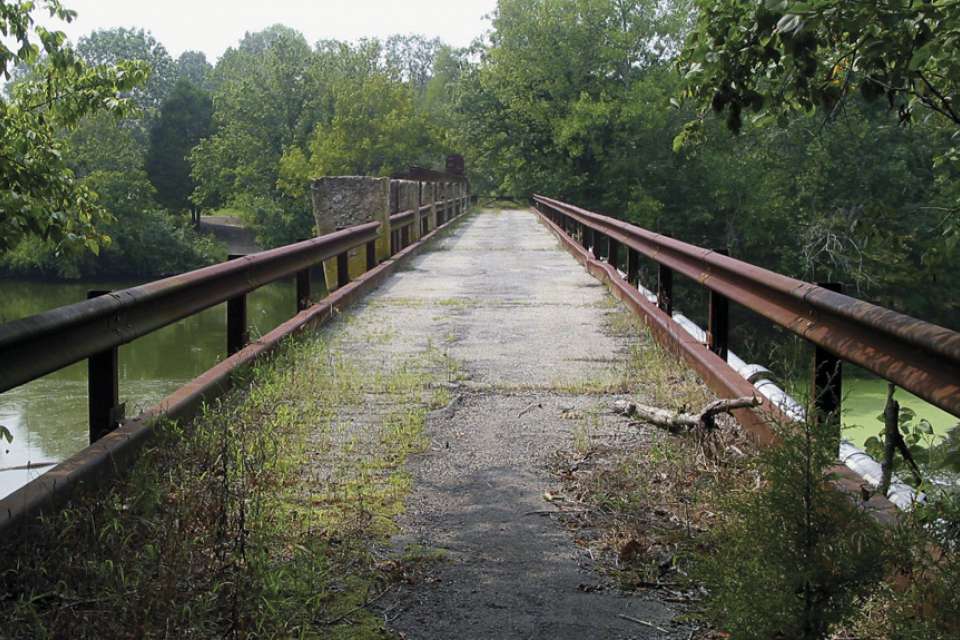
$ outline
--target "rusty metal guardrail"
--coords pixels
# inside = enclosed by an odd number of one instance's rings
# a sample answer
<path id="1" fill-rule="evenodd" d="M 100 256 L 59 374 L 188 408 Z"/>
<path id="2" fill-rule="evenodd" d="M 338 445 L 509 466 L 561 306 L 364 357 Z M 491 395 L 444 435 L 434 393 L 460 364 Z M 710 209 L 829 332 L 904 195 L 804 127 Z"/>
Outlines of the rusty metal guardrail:
<path id="1" fill-rule="evenodd" d="M 843 294 L 828 287 L 803 282 L 724 255 L 631 225 L 625 222 L 543 196 L 532 196 L 538 210 L 596 257 L 598 244 L 606 241 L 608 262 L 618 267 L 621 246 L 625 247 L 627 281 L 637 283 L 640 254 L 658 263 L 657 306 L 669 314 L 672 309 L 672 279 L 675 271 L 706 287 L 711 292 L 708 346 L 725 361 L 728 341 L 727 300 L 735 302 L 816 345 L 817 349 L 813 371 L 812 396 L 821 414 L 837 414 L 841 402 L 840 363 L 846 360 L 882 377 L 954 415 L 960 417 L 960 333 Z"/>
<path id="2" fill-rule="evenodd" d="M 391 256 L 407 246 L 411 243 L 411 229 L 415 222 L 417 217 L 417 211 L 413 210 L 409 210 L 390 215 L 391 235 Z"/>
<path id="3" fill-rule="evenodd" d="M 127 289 L 105 293 L 87 300 L 0 325 L 0 393 L 82 360 L 88 359 L 90 441 L 94 442 L 115 427 L 123 418 L 119 397 L 117 355 L 118 347 L 144 335 L 223 302 L 227 302 L 227 354 L 236 353 L 248 343 L 246 304 L 246 294 L 262 286 L 286 277 L 296 277 L 296 311 L 302 311 L 310 305 L 311 268 L 327 260 L 337 259 L 338 287 L 349 285 L 348 252 L 365 246 L 367 271 L 377 266 L 375 242 L 380 232 L 380 222 L 369 222 L 305 241 L 250 255 L 237 257 L 226 262 Z M 410 244 L 409 228 L 417 216 L 411 209 L 391 217 L 401 228 L 405 240 L 392 254 Z M 466 205 L 467 195 L 435 203 L 438 211 L 461 212 Z M 448 219 L 438 214 L 438 227 Z"/>
<path id="4" fill-rule="evenodd" d="M 215 305 L 227 302 L 227 345 L 229 355 L 238 351 L 247 343 L 245 294 L 284 277 L 297 276 L 297 311 L 309 305 L 310 268 L 332 257 L 344 262 L 348 251 L 365 245 L 370 262 L 381 223 L 371 222 L 306 241 L 250 255 L 142 285 L 110 293 L 11 322 L 0 327 L 0 393 L 84 359 L 90 357 L 89 380 L 91 442 L 112 429 L 118 420 L 116 349 L 121 345 Z"/>
<path id="5" fill-rule="evenodd" d="M 200 403 L 225 391 L 234 370 L 271 350 L 288 335 L 332 316 L 333 311 L 369 291 L 395 270 L 398 260 L 415 254 L 439 227 L 385 261 L 377 264 L 375 244 L 380 232 L 381 222 L 367 222 L 299 243 L 273 249 L 124 290 L 109 293 L 0 326 L 0 393 L 87 358 L 88 364 L 91 444 L 7 497 L 0 496 L 0 531 L 27 519 L 48 505 L 69 496 L 74 488 L 87 481 L 99 481 L 135 459 L 135 453 L 152 431 L 152 423 L 164 414 L 179 419 L 192 417 Z M 118 346 L 225 301 L 227 305 L 227 358 L 134 419 L 126 420 L 119 403 Z M 246 294 L 262 286 L 291 275 L 296 277 L 297 314 L 266 335 L 248 344 L 246 329 Z M 336 258 L 338 276 L 337 289 L 318 303 L 310 300 L 311 267 Z M 359 247 L 366 247 L 366 271 L 351 282 L 347 255 Z M 439 203 L 459 212 L 467 210 L 468 194 Z"/>

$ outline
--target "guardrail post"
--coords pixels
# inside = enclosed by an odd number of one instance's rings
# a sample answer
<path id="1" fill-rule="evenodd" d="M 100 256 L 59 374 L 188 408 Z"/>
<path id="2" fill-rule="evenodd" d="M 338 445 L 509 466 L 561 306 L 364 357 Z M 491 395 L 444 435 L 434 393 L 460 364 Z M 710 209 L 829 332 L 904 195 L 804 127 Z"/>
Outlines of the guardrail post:
<path id="1" fill-rule="evenodd" d="M 609 264 L 617 270 L 619 267 L 619 263 L 620 243 L 612 237 L 608 237 L 608 255 L 607 259 Z"/>
<path id="2" fill-rule="evenodd" d="M 227 355 L 229 356 L 242 350 L 248 342 L 247 321 L 247 299 L 245 293 L 227 300 Z M 232 260 L 245 257 L 241 255 L 229 255 L 228 259 Z"/>
<path id="3" fill-rule="evenodd" d="M 720 358 L 726 361 L 728 353 L 729 335 L 729 300 L 711 289 L 709 297 L 709 329 L 708 338 L 710 350 L 717 354 Z"/>
<path id="4" fill-rule="evenodd" d="M 635 287 L 639 285 L 639 255 L 637 251 L 628 247 L 627 252 L 627 281 Z"/>
<path id="5" fill-rule="evenodd" d="M 310 306 L 311 288 L 311 278 L 310 267 L 297 272 L 296 277 L 296 290 L 297 302 L 296 307 L 298 312 L 305 310 Z"/>
<path id="6" fill-rule="evenodd" d="M 340 288 L 349 284 L 350 280 L 348 264 L 348 251 L 340 254 L 336 257 L 337 273 L 337 288 Z"/>
<path id="7" fill-rule="evenodd" d="M 593 229 L 587 226 L 583 226 L 584 234 L 583 246 L 592 257 L 596 258 L 597 254 L 596 247 L 597 234 Z"/>
<path id="8" fill-rule="evenodd" d="M 840 414 L 842 399 L 842 360 L 823 348 L 815 345 L 813 369 L 813 377 L 811 389 L 813 405 L 816 413 L 814 419 L 818 421 L 825 420 L 837 423 L 837 447 L 839 447 L 840 427 Z M 842 294 L 842 284 L 834 282 L 818 283 L 819 286 Z"/>
<path id="9" fill-rule="evenodd" d="M 116 428 L 124 418 L 124 406 L 119 401 L 118 347 L 113 347 L 88 357 L 88 397 L 89 439 L 90 443 L 95 442 Z M 87 297 L 90 299 L 108 294 L 110 291 L 89 291 Z"/>
<path id="10" fill-rule="evenodd" d="M 673 302 L 673 270 L 661 263 L 658 267 L 657 302 L 657 306 L 668 315 L 672 317 L 673 310 L 672 306 Z"/>
<path id="11" fill-rule="evenodd" d="M 724 296 L 710 289 L 709 294 L 709 318 L 708 341 L 710 350 L 726 361 L 728 356 L 729 334 L 729 300 Z M 723 255 L 727 255 L 727 250 L 718 250 L 714 252 Z"/>

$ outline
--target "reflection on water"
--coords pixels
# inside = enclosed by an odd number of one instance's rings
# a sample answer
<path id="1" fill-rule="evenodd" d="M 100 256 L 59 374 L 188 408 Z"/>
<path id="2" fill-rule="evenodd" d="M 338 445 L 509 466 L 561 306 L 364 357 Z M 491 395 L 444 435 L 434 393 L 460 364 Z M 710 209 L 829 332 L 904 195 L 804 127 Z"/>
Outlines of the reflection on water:
<path id="1" fill-rule="evenodd" d="M 81 362 L 0 395 L 0 424 L 8 428 L 14 436 L 12 444 L 0 439 L 0 496 L 6 495 L 48 469 L 4 470 L 13 467 L 59 461 L 88 445 L 86 362 Z M 126 415 L 132 416 L 155 403 L 185 382 L 195 377 L 225 357 L 225 305 L 219 305 L 122 346 L 119 353 L 120 400 L 126 403 Z M 42 283 L 0 279 L 0 322 L 5 322 L 85 299 L 88 289 L 113 290 L 132 286 L 137 283 Z M 248 319 L 251 337 L 262 335 L 293 315 L 295 310 L 294 288 L 291 282 L 278 282 L 259 289 L 248 296 Z"/>

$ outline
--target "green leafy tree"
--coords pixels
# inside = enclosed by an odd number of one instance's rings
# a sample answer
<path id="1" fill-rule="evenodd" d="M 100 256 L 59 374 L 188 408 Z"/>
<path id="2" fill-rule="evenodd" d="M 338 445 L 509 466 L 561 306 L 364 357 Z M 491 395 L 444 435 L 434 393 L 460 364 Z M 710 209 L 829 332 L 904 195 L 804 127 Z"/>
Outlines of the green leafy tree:
<path id="1" fill-rule="evenodd" d="M 918 107 L 939 114 L 954 127 L 960 127 L 960 114 L 954 106 L 960 81 L 960 5 L 951 1 L 907 2 L 849 2 L 842 0 L 750 0 L 700 0 L 697 25 L 690 37 L 683 61 L 693 95 L 709 103 L 716 112 L 725 112 L 730 129 L 739 130 L 745 109 L 779 114 L 818 107 L 832 113 L 851 95 L 859 93 L 866 101 L 884 98 L 903 120 L 909 120 Z"/>
<path id="2" fill-rule="evenodd" d="M 415 107 L 411 89 L 383 75 L 374 75 L 359 82 L 344 79 L 335 89 L 334 115 L 329 123 L 318 125 L 310 142 L 309 173 L 313 175 L 387 175 L 400 170 L 417 161 L 432 150 L 431 126 Z M 304 186 L 310 175 L 300 175 L 296 177 Z M 281 165 L 287 168 L 292 163 L 288 160 Z M 290 175 L 282 177 L 290 183 Z"/>
<path id="3" fill-rule="evenodd" d="M 0 2 L 0 30 L 12 36 L 0 48 L 0 69 L 8 81 L 15 67 L 27 69 L 25 75 L 9 87 L 6 95 L 0 98 L 0 236 L 0 250 L 8 249 L 26 236 L 35 236 L 54 243 L 59 250 L 68 251 L 83 247 L 95 252 L 109 241 L 100 228 L 108 216 L 91 189 L 78 181 L 64 160 L 63 131 L 72 129 L 86 115 L 98 112 L 129 113 L 130 104 L 122 96 L 146 81 L 147 71 L 142 64 L 121 61 L 115 65 L 90 66 L 68 46 L 64 34 L 35 25 L 31 13 L 33 3 Z M 68 22 L 76 16 L 55 0 L 43 2 L 45 10 Z"/>
<path id="4" fill-rule="evenodd" d="M 185 80 L 194 86 L 208 92 L 211 88 L 210 80 L 213 68 L 207 60 L 205 54 L 199 51 L 184 51 L 178 58 L 176 62 L 176 77 L 178 81 Z"/>
<path id="5" fill-rule="evenodd" d="M 409 83 L 418 93 L 424 91 L 433 74 L 433 67 L 439 53 L 444 46 L 438 38 L 429 39 L 420 35 L 392 35 L 383 42 L 383 54 L 385 66 L 399 77 L 403 81 Z"/>
<path id="6" fill-rule="evenodd" d="M 150 132 L 150 144 L 145 161 L 146 172 L 157 193 L 157 201 L 169 210 L 177 212 L 189 209 L 192 205 L 190 198 L 195 188 L 188 159 L 190 152 L 200 141 L 212 133 L 212 115 L 213 105 L 210 96 L 187 81 L 181 79 L 161 107 L 159 117 Z"/>
<path id="7" fill-rule="evenodd" d="M 214 115 L 216 133 L 200 144 L 191 155 L 194 177 L 198 186 L 195 199 L 201 206 L 214 206 L 244 194 L 265 197 L 275 197 L 279 160 L 285 147 L 297 142 L 301 116 L 305 101 L 305 84 L 311 51 L 302 35 L 291 29 L 277 25 L 260 32 L 246 35 L 238 47 L 229 49 L 221 58 L 212 74 L 213 98 L 216 107 Z"/>
<path id="8" fill-rule="evenodd" d="M 152 118 L 156 116 L 160 106 L 172 89 L 176 81 L 176 65 L 164 46 L 160 43 L 148 32 L 141 29 L 113 28 L 97 30 L 80 38 L 77 44 L 77 54 L 90 65 L 114 65 L 124 61 L 140 61 L 149 71 L 149 77 L 146 83 L 131 90 L 130 96 L 140 108 L 140 116 L 148 126 Z"/>

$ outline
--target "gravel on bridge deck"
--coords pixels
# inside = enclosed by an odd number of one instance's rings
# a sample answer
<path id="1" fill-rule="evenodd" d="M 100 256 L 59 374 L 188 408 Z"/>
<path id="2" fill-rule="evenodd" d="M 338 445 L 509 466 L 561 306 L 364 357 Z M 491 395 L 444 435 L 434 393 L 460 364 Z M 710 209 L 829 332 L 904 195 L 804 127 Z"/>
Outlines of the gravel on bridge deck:
<path id="1" fill-rule="evenodd" d="M 620 307 L 600 284 L 583 270 L 530 211 L 484 211 L 465 217 L 329 330 L 337 345 L 375 369 L 438 348 L 452 364 L 447 384 L 453 401 L 428 416 L 426 427 L 431 446 L 409 463 L 414 485 L 393 544 L 397 552 L 412 544 L 443 551 L 444 560 L 430 567 L 430 578 L 402 588 L 389 604 L 391 626 L 410 640 L 529 638 L 571 639 L 688 638 L 689 629 L 671 622 L 676 612 L 652 595 L 623 596 L 615 589 L 584 588 L 602 581 L 570 534 L 547 512 L 552 508 L 543 495 L 557 484 L 546 466 L 553 451 L 572 447 L 573 423 L 563 417 L 573 412 L 589 413 L 603 432 L 630 430 L 624 419 L 603 410 L 624 394 L 632 337 L 610 330 L 610 320 Z M 350 415 L 349 420 L 377 420 L 375 407 L 368 416 Z M 624 615 L 664 628 L 668 633 L 625 619 Z"/>

